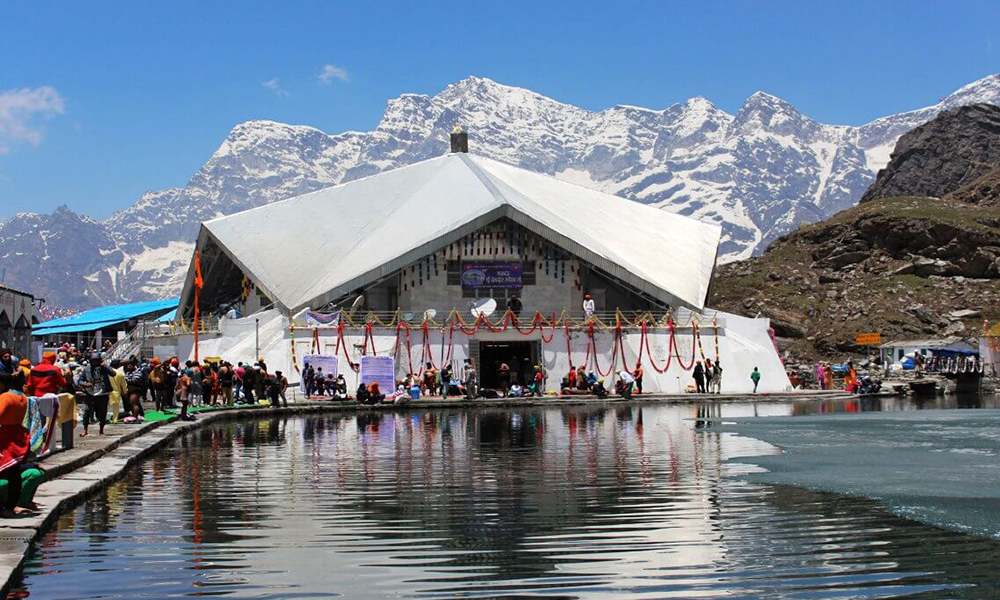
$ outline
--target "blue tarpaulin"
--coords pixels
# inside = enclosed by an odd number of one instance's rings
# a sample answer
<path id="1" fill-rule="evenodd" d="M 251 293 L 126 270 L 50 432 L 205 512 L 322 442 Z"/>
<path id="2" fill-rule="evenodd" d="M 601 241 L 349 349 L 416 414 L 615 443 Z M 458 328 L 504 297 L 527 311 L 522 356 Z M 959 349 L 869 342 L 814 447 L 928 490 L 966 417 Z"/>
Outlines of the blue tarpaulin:
<path id="1" fill-rule="evenodd" d="M 176 299 L 154 301 L 120 305 L 113 305 L 93 309 L 65 318 L 46 321 L 34 326 L 32 336 L 41 336 L 59 333 L 69 333 L 89 331 L 94 331 L 144 316 L 159 317 L 164 313 L 171 310 L 176 311 L 180 299 Z"/>

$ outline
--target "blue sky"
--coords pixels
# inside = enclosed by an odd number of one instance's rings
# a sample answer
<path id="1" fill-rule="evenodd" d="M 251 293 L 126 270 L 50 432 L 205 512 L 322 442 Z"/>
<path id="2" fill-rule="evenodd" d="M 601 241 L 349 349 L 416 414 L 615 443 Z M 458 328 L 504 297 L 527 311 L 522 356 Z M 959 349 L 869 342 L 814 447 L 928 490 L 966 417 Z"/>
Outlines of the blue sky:
<path id="1" fill-rule="evenodd" d="M 1000 70 L 1000 2 L 969 0 L 950 2 L 550 2 L 370 3 L 294 2 L 7 2 L 0 5 L 0 220 L 22 210 L 49 211 L 61 203 L 100 219 L 134 202 L 144 191 L 182 185 L 216 148 L 234 124 L 257 117 L 310 125 L 332 132 L 374 128 L 388 99 L 405 92 L 435 94 L 448 84 L 470 75 L 485 76 L 593 110 L 624 103 L 659 109 L 700 94 L 730 112 L 758 88 L 780 96 L 811 117 L 826 123 L 860 124 L 880 116 L 932 104 L 960 86 Z"/>

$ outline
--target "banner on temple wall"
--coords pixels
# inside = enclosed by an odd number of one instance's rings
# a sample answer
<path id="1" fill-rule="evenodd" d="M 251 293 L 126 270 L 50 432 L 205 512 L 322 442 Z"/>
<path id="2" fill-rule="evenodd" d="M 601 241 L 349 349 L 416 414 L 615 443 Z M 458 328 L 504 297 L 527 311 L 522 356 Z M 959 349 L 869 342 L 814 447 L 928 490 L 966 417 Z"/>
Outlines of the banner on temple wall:
<path id="1" fill-rule="evenodd" d="M 523 264 L 519 262 L 489 262 L 474 261 L 462 263 L 461 278 L 461 284 L 464 289 L 492 288 L 519 289 L 523 287 Z"/>
<path id="2" fill-rule="evenodd" d="M 383 393 L 391 393 L 395 388 L 395 369 L 394 358 L 390 356 L 380 356 L 366 355 L 361 357 L 360 366 L 360 379 L 366 386 L 374 381 L 378 383 Z"/>
<path id="3" fill-rule="evenodd" d="M 336 326 L 339 324 L 341 317 L 341 311 L 337 311 L 332 313 L 321 313 L 308 310 L 305 313 L 305 318 L 308 325 L 319 326 Z"/>

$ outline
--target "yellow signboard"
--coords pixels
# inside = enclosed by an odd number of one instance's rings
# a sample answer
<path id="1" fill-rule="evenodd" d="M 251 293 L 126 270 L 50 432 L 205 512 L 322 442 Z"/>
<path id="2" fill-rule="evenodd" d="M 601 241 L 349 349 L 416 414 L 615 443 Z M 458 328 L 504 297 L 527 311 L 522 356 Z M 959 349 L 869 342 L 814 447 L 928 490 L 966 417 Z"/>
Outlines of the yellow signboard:
<path id="1" fill-rule="evenodd" d="M 856 335 L 856 344 L 861 345 L 878 345 L 882 343 L 881 337 L 881 333 L 862 333 Z"/>

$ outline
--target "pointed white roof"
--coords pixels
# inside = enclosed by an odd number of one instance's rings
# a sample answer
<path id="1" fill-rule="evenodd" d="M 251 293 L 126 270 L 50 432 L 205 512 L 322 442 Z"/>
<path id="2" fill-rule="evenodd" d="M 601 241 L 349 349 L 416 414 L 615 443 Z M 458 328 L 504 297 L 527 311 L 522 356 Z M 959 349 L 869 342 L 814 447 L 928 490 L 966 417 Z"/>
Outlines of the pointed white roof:
<path id="1" fill-rule="evenodd" d="M 210 236 L 272 300 L 289 311 L 319 306 L 376 281 L 502 217 L 507 217 L 545 239 L 648 294 L 672 305 L 703 309 L 714 269 L 722 228 L 479 156 L 458 153 L 447 155 L 206 222 L 199 237 L 200 248 Z M 182 298 L 189 298 L 191 273 Z"/>

